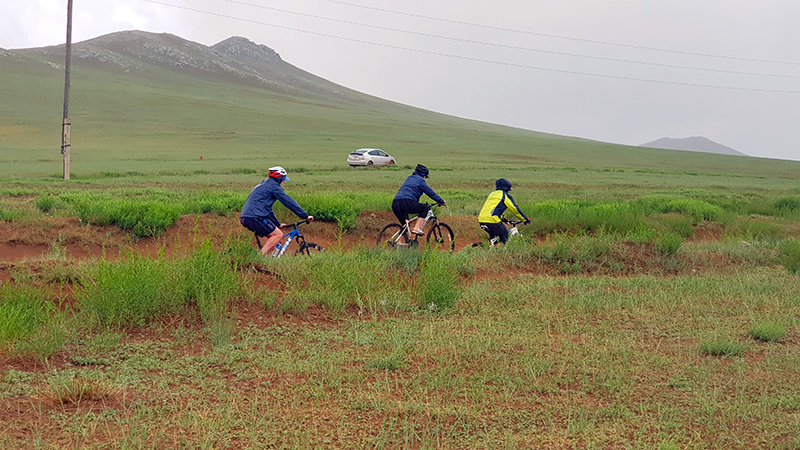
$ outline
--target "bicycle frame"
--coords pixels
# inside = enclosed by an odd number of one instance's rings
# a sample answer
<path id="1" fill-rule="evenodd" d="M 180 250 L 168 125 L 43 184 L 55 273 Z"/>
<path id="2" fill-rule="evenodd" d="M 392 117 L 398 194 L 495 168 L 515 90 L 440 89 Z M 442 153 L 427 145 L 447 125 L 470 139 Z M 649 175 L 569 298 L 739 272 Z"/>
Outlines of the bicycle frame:
<path id="1" fill-rule="evenodd" d="M 407 240 L 417 241 L 418 235 L 410 232 L 410 223 L 415 220 L 423 216 L 418 216 L 414 218 L 406 220 L 405 223 L 399 232 L 392 236 L 392 239 L 395 240 L 401 235 L 405 236 Z M 428 210 L 424 218 L 422 223 L 419 228 L 423 230 L 425 226 L 430 219 L 436 219 L 436 215 L 433 213 L 432 206 L 435 204 L 425 204 L 428 206 Z"/>
<path id="2" fill-rule="evenodd" d="M 517 235 L 519 235 L 518 225 L 523 223 L 523 221 L 512 221 L 504 219 L 504 223 L 508 223 L 513 226 L 508 230 L 508 240 Z M 498 243 L 500 239 L 498 235 L 489 240 L 490 245 L 493 247 Z"/>
<path id="3" fill-rule="evenodd" d="M 288 247 L 291 242 L 296 238 L 298 239 L 298 245 L 301 246 L 306 242 L 304 236 L 300 233 L 298 225 L 308 222 L 304 220 L 305 221 L 296 222 L 291 224 L 287 224 L 284 228 L 289 227 L 293 228 L 289 233 L 285 234 L 279 243 L 280 249 L 278 253 L 274 257 L 281 257 L 284 253 Z M 263 247 L 260 240 L 258 236 L 256 236 L 256 240 L 259 246 L 259 248 Z"/>

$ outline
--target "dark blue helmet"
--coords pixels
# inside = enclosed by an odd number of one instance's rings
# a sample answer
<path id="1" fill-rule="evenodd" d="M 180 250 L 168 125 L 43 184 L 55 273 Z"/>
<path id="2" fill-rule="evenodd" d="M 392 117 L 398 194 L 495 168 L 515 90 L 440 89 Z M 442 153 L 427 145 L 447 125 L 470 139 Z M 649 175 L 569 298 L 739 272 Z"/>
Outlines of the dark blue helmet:
<path id="1" fill-rule="evenodd" d="M 418 174 L 424 178 L 428 176 L 429 172 L 428 168 L 422 164 L 418 164 L 415 169 L 414 173 Z"/>
<path id="2" fill-rule="evenodd" d="M 512 187 L 512 183 L 509 179 L 501 178 L 495 181 L 495 183 L 496 189 L 504 191 L 510 191 Z"/>

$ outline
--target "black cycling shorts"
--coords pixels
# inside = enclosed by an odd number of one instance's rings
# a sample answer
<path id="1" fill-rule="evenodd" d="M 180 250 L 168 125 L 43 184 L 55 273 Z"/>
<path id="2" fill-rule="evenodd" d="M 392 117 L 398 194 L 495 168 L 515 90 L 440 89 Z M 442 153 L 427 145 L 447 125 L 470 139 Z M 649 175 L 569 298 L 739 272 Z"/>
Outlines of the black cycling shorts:
<path id="1" fill-rule="evenodd" d="M 504 244 L 508 241 L 508 231 L 503 223 L 480 223 L 480 227 L 489 234 L 489 238 L 499 237 L 499 241 Z"/>
<path id="2" fill-rule="evenodd" d="M 275 224 L 268 219 L 264 218 L 244 217 L 240 217 L 240 222 L 244 227 L 253 232 L 258 236 L 261 237 L 267 236 L 273 232 L 277 228 Z"/>
<path id="3" fill-rule="evenodd" d="M 392 210 L 397 218 L 402 227 L 408 219 L 410 214 L 425 215 L 428 210 L 428 206 L 417 201 L 406 199 L 394 199 L 392 203 Z"/>

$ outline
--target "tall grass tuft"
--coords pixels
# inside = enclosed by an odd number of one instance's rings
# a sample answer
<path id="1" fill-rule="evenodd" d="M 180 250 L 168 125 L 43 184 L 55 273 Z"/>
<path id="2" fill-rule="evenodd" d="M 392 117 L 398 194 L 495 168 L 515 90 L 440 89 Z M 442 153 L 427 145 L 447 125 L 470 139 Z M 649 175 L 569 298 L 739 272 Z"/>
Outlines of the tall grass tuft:
<path id="1" fill-rule="evenodd" d="M 8 284 L 0 285 L 0 348 L 6 348 L 23 353 L 29 353 L 46 358 L 60 349 L 64 341 L 64 333 L 60 323 L 62 315 L 54 304 L 48 300 L 44 291 L 26 286 L 18 287 Z"/>
<path id="2" fill-rule="evenodd" d="M 683 242 L 683 238 L 679 234 L 672 232 L 666 232 L 661 234 L 654 240 L 653 245 L 654 251 L 659 254 L 665 256 L 673 256 L 677 254 Z"/>
<path id="3" fill-rule="evenodd" d="M 749 335 L 755 339 L 766 342 L 780 342 L 786 334 L 786 328 L 778 323 L 774 322 L 760 322 L 762 323 L 757 323 L 752 326 L 749 331 Z"/>
<path id="4" fill-rule="evenodd" d="M 58 205 L 58 201 L 56 196 L 51 195 L 38 195 L 34 200 L 35 205 L 41 212 L 46 213 L 51 211 Z"/>
<path id="5" fill-rule="evenodd" d="M 221 321 L 227 317 L 229 301 L 241 292 L 236 273 L 231 266 L 231 261 L 225 255 L 213 248 L 210 239 L 206 239 L 183 263 L 183 274 L 185 290 L 184 296 L 185 300 L 197 303 L 203 321 L 210 324 Z"/>
<path id="6" fill-rule="evenodd" d="M 790 239 L 782 242 L 779 246 L 779 258 L 790 274 L 795 274 L 800 273 L 800 240 L 796 239 Z"/>
<path id="7" fill-rule="evenodd" d="M 97 323 L 127 326 L 141 326 L 162 315 L 177 312 L 185 305 L 184 292 L 184 273 L 175 261 L 162 258 L 154 259 L 130 251 L 118 261 L 102 261 L 97 265 L 93 283 L 87 283 L 86 288 L 77 295 L 81 310 Z"/>
<path id="8" fill-rule="evenodd" d="M 742 355 L 748 348 L 747 344 L 739 343 L 726 340 L 714 340 L 710 341 L 704 341 L 700 343 L 699 349 L 701 353 L 714 356 L 724 356 L 722 357 L 738 356 Z"/>
<path id="9" fill-rule="evenodd" d="M 426 251 L 420 269 L 421 293 L 420 297 L 421 307 L 436 311 L 453 308 L 461 293 L 456 285 L 458 275 L 457 264 L 450 254 L 436 251 Z"/>

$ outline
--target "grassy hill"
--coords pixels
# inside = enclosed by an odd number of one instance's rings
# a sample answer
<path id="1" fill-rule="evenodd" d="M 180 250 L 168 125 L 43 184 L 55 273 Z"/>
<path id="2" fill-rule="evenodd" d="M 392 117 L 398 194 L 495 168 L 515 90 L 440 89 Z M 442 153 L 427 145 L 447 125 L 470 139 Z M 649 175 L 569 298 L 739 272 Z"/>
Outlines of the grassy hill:
<path id="1" fill-rule="evenodd" d="M 210 48 L 172 35 L 130 31 L 111 34 L 74 45 L 71 106 L 73 142 L 72 173 L 77 178 L 108 171 L 153 174 L 169 172 L 220 171 L 277 164 L 314 169 L 341 169 L 348 151 L 364 146 L 379 147 L 396 156 L 401 166 L 422 162 L 438 168 L 534 168 L 625 169 L 796 178 L 800 172 L 800 163 L 730 157 L 630 147 L 547 134 L 461 119 L 390 102 L 339 86 L 289 65 L 273 50 L 241 38 L 231 38 Z M 48 48 L 0 51 L 0 177 L 51 177 L 61 172 L 60 127 L 63 96 L 63 45 Z"/>

